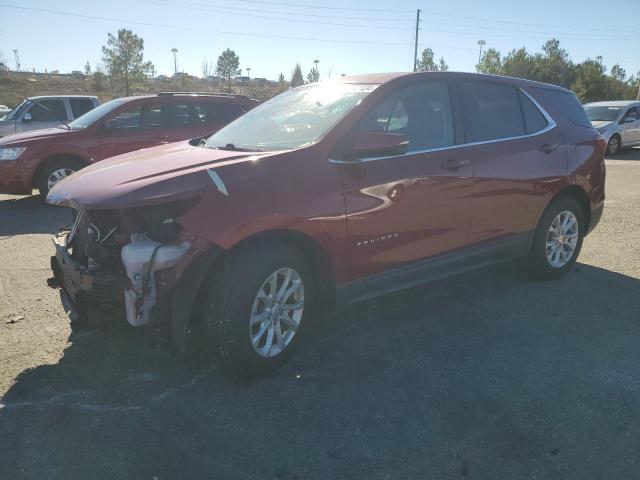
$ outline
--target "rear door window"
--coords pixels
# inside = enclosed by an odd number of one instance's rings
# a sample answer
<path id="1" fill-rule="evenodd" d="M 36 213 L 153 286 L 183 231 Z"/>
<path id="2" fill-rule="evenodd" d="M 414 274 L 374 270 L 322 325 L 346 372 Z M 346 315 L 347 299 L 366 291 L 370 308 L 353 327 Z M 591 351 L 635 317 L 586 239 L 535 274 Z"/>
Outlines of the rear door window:
<path id="1" fill-rule="evenodd" d="M 36 104 L 34 100 L 33 106 L 29 112 L 32 117 L 32 121 L 67 121 L 68 118 L 65 106 L 63 100 L 55 99 L 51 99 L 49 100 L 38 100 Z"/>
<path id="2" fill-rule="evenodd" d="M 462 99 L 467 141 L 474 142 L 495 140 L 525 135 L 526 131 L 517 88 L 511 86 L 486 82 L 459 82 L 459 88 Z"/>
<path id="3" fill-rule="evenodd" d="M 558 90 L 546 88 L 535 87 L 535 90 L 541 94 L 543 98 L 551 103 L 563 115 L 572 122 L 580 126 L 592 128 L 592 126 L 583 107 L 574 93 Z"/>
<path id="4" fill-rule="evenodd" d="M 149 129 L 165 128 L 169 126 L 170 122 L 170 107 L 168 104 L 161 103 L 157 104 L 150 104 L 146 106 L 144 126 Z"/>
<path id="5" fill-rule="evenodd" d="M 360 132 L 385 132 L 405 135 L 409 140 L 408 153 L 424 150 L 446 147 L 454 144 L 454 132 L 452 111 L 446 82 L 425 82 L 404 88 L 390 95 L 377 104 L 360 123 L 359 128 Z"/>
<path id="6" fill-rule="evenodd" d="M 69 101 L 72 113 L 74 118 L 77 118 L 81 116 L 94 108 L 93 100 L 86 98 L 70 98 Z"/>
<path id="7" fill-rule="evenodd" d="M 196 125 L 200 123 L 203 123 L 198 113 L 196 106 L 192 104 L 173 104 L 172 126 L 177 127 L 186 127 Z"/>

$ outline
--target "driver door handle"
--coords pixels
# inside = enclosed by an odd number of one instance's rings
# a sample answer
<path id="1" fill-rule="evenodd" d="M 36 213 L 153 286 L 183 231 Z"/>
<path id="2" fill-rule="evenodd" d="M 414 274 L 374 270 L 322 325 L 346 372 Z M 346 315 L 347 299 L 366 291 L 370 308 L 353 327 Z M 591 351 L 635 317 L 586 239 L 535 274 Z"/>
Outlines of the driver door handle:
<path id="1" fill-rule="evenodd" d="M 544 144 L 538 149 L 542 152 L 546 154 L 549 154 L 556 150 L 559 146 L 558 144 Z"/>
<path id="2" fill-rule="evenodd" d="M 455 171 L 463 167 L 470 165 L 470 160 L 466 159 L 448 159 L 443 162 L 442 168 L 451 171 Z"/>

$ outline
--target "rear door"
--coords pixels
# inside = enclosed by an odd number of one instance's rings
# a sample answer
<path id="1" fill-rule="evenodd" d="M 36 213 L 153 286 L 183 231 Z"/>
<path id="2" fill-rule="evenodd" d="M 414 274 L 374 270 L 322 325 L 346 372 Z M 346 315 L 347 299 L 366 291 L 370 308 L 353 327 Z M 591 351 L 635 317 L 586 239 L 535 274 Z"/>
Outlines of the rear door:
<path id="1" fill-rule="evenodd" d="M 90 98 L 72 97 L 68 99 L 71 112 L 73 119 L 75 119 L 83 115 L 94 108 L 94 101 Z"/>
<path id="2" fill-rule="evenodd" d="M 524 90 L 508 84 L 481 80 L 457 81 L 465 127 L 466 155 L 473 160 L 475 181 L 471 201 L 471 219 L 469 233 L 471 242 L 498 242 L 509 251 L 499 250 L 500 254 L 513 255 L 521 253 L 515 249 L 526 248 L 529 232 L 534 229 L 539 213 L 548 199 L 547 186 L 566 175 L 567 161 L 565 141 L 560 131 L 552 120 Z"/>

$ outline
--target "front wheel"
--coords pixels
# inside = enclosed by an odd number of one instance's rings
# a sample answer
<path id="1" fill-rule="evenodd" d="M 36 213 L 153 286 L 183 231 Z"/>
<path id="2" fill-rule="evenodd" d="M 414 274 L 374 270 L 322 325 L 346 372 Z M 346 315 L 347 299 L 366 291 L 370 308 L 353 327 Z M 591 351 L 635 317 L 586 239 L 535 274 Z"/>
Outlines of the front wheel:
<path id="1" fill-rule="evenodd" d="M 542 216 L 536 229 L 530 251 L 526 261 L 528 271 L 531 276 L 538 279 L 555 279 L 564 276 L 572 267 L 575 263 L 579 254 L 586 229 L 584 214 L 580 205 L 573 197 L 563 196 L 553 201 L 547 208 Z"/>
<path id="2" fill-rule="evenodd" d="M 78 160 L 73 158 L 61 158 L 56 160 L 50 161 L 43 167 L 39 174 L 36 185 L 42 198 L 45 199 L 50 189 L 63 179 L 83 168 L 85 164 Z"/>
<path id="3" fill-rule="evenodd" d="M 237 376 L 252 377 L 269 373 L 287 361 L 299 342 L 310 320 L 314 289 L 312 276 L 307 260 L 297 249 L 281 244 L 263 244 L 245 248 L 232 254 L 214 280 L 209 294 L 206 315 L 210 349 L 215 363 L 226 372 Z"/>

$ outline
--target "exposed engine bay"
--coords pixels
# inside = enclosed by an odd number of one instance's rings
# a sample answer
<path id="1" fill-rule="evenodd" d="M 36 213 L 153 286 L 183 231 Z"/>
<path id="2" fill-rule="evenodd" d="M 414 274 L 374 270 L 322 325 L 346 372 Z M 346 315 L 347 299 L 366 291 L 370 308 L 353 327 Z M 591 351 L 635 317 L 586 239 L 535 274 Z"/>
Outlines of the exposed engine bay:
<path id="1" fill-rule="evenodd" d="M 60 287 L 74 308 L 75 321 L 82 324 L 95 325 L 105 321 L 124 317 L 132 325 L 136 327 L 162 321 L 169 313 L 168 300 L 171 292 L 193 259 L 202 254 L 183 234 L 181 227 L 175 219 L 194 204 L 194 200 L 182 200 L 170 204 L 122 210 L 74 210 L 74 225 L 62 228 L 54 238 L 56 255 L 51 259 L 54 276 L 49 282 L 52 287 Z"/>

